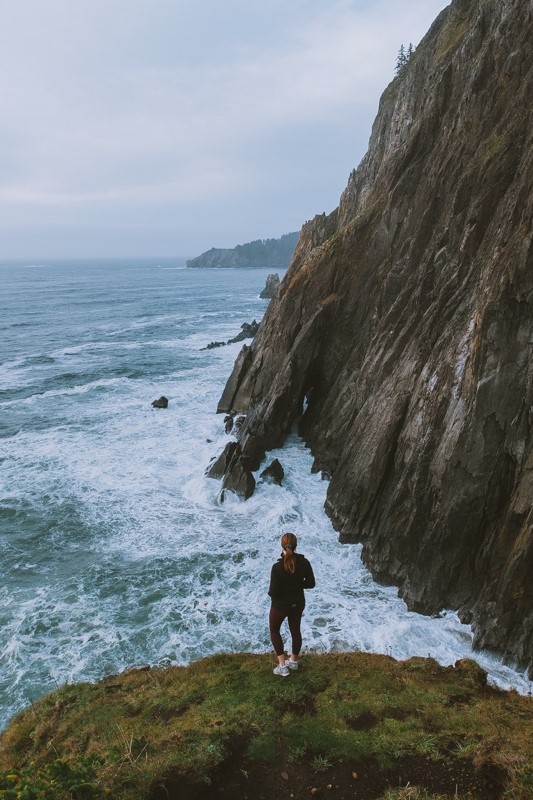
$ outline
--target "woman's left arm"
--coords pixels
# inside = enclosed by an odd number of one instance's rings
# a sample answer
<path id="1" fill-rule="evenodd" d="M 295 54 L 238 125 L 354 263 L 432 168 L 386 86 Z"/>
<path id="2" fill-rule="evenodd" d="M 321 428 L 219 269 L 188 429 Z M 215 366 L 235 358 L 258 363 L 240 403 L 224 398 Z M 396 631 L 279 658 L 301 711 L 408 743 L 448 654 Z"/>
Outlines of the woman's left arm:
<path id="1" fill-rule="evenodd" d="M 309 561 L 306 558 L 305 563 L 305 567 L 306 567 L 303 578 L 303 584 L 305 589 L 310 589 L 314 588 L 316 584 L 314 575 L 312 567 Z"/>

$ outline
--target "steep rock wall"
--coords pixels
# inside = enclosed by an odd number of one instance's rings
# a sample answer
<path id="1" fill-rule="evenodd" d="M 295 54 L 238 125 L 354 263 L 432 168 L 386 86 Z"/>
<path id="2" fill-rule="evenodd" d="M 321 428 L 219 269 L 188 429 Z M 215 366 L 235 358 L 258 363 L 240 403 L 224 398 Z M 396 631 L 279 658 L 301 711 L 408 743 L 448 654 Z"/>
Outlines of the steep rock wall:
<path id="1" fill-rule="evenodd" d="M 271 303 L 255 340 L 238 358 L 219 405 L 220 412 L 232 409 L 249 413 L 240 441 L 252 464 L 258 464 L 266 450 L 281 445 L 294 420 L 301 415 L 300 430 L 314 452 L 316 466 L 332 475 L 325 507 L 344 541 L 363 541 L 363 558 L 378 580 L 396 583 L 410 607 L 428 613 L 453 606 L 474 626 L 476 642 L 533 669 L 533 368 L 532 355 L 533 333 L 533 3 L 529 0 L 455 0 L 438 18 L 407 66 L 384 92 L 366 156 L 351 176 L 336 211 L 305 224 L 289 270 Z"/>

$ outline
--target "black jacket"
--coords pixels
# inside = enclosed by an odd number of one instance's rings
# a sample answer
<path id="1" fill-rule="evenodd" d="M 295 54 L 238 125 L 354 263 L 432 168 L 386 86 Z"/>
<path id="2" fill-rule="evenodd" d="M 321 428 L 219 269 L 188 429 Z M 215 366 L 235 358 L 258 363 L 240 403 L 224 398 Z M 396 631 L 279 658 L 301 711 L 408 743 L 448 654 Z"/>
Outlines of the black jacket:
<path id="1" fill-rule="evenodd" d="M 282 557 L 272 566 L 270 584 L 268 593 L 272 600 L 272 606 L 277 610 L 288 612 L 293 608 L 305 608 L 304 589 L 310 589 L 315 587 L 315 579 L 310 562 L 303 555 L 295 553 L 296 561 L 295 573 L 290 573 L 285 570 Z"/>

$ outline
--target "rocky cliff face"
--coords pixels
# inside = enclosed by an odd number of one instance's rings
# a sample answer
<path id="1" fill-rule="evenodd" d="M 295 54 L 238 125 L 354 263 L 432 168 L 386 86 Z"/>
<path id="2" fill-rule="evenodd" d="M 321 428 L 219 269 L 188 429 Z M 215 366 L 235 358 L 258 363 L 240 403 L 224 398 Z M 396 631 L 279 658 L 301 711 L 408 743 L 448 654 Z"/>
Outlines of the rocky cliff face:
<path id="1" fill-rule="evenodd" d="M 315 457 L 315 465 L 332 475 L 325 506 L 343 541 L 363 541 L 363 558 L 378 580 L 395 583 L 411 608 L 430 613 L 452 606 L 474 625 L 477 645 L 495 649 L 533 670 L 533 241 L 533 3 L 529 0 L 455 0 L 436 20 L 411 61 L 384 92 L 366 156 L 351 176 L 336 211 L 304 225 L 290 269 L 274 297 L 252 345 L 241 352 L 218 407 L 249 413 L 240 437 L 244 453 L 257 465 L 266 450 L 281 444 L 295 418 Z"/>

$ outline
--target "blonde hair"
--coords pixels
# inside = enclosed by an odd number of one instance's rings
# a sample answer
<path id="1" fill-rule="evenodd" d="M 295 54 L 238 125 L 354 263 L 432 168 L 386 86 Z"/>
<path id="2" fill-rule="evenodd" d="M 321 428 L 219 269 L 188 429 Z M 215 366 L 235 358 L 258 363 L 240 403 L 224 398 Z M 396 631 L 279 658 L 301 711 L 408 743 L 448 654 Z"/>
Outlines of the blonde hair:
<path id="1" fill-rule="evenodd" d="M 281 546 L 283 550 L 283 565 L 285 570 L 293 575 L 296 567 L 296 556 L 294 555 L 297 545 L 297 537 L 292 533 L 288 532 L 283 534 L 281 541 Z"/>

